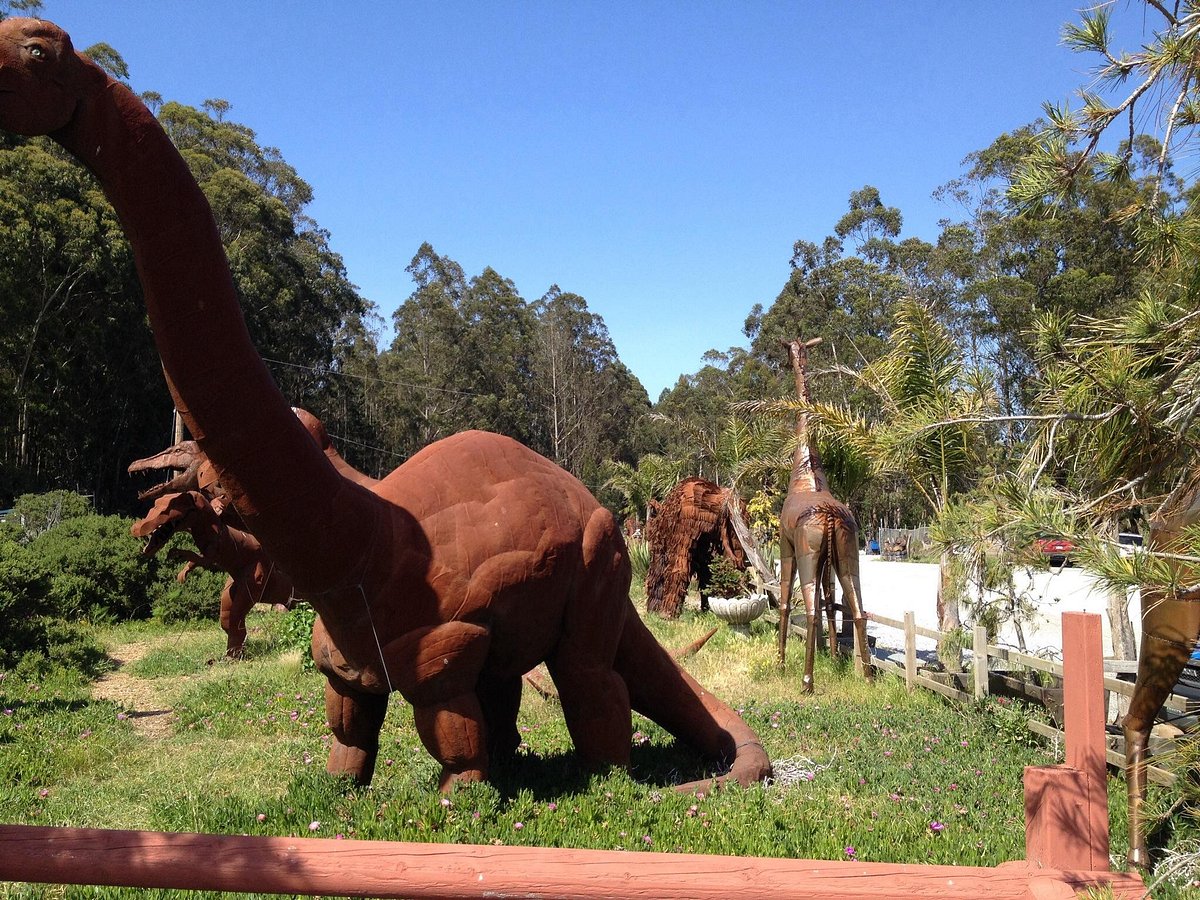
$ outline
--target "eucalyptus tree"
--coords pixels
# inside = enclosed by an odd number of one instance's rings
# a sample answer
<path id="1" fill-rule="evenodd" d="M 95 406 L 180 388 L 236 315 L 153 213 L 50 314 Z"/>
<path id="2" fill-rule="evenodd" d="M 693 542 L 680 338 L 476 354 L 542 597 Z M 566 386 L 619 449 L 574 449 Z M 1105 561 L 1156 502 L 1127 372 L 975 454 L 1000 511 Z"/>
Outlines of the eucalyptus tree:
<path id="1" fill-rule="evenodd" d="M 590 310 L 584 298 L 553 285 L 532 307 L 537 323 L 531 355 L 530 395 L 538 410 L 542 442 L 535 447 L 594 489 L 602 482 L 601 467 L 609 459 L 630 462 L 646 449 L 638 438 L 639 423 L 649 411 L 649 401 L 644 387 L 621 361 L 602 317 Z"/>

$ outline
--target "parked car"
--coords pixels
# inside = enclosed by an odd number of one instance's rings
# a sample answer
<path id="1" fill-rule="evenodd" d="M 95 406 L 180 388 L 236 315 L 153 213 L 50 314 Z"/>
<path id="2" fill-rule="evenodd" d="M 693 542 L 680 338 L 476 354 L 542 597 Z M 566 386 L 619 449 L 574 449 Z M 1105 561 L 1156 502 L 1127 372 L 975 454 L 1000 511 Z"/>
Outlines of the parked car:
<path id="1" fill-rule="evenodd" d="M 1070 565 L 1070 556 L 1075 548 L 1074 544 L 1069 540 L 1060 536 L 1043 535 L 1035 540 L 1035 547 L 1048 561 L 1051 566 L 1056 568 Z"/>

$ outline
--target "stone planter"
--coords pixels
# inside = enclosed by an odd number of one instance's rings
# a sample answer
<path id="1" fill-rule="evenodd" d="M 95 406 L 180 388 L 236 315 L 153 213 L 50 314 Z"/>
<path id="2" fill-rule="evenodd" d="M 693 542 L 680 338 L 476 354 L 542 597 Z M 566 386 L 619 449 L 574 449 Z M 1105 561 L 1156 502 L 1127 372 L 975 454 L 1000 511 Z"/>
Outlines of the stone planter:
<path id="1" fill-rule="evenodd" d="M 769 605 L 766 593 L 752 595 L 731 598 L 709 597 L 709 609 L 718 618 L 725 622 L 737 633 L 745 636 L 749 636 L 749 624 L 764 613 Z"/>

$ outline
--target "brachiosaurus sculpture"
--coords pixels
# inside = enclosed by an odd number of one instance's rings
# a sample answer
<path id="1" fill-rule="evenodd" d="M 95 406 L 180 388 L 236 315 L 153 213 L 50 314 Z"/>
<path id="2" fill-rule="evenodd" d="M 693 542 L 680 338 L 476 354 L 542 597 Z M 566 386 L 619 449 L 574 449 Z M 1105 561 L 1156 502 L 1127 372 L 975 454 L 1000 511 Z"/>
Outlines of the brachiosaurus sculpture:
<path id="1" fill-rule="evenodd" d="M 343 476 L 320 450 L 281 396 L 249 338 L 211 210 L 186 164 L 152 114 L 129 90 L 73 49 L 68 35 L 48 22 L 13 17 L 0 22 L 0 127 L 24 135 L 50 135 L 96 175 L 129 237 L 168 387 L 189 431 L 210 461 L 242 521 L 320 615 L 312 636 L 315 661 L 327 680 L 326 711 L 334 738 L 327 769 L 370 781 L 389 693 L 396 689 L 411 703 L 419 738 L 441 765 L 440 788 L 487 778 L 492 754 L 514 752 L 520 740 L 516 725 L 522 674 L 544 659 L 559 692 L 568 729 L 585 764 L 629 764 L 632 706 L 711 758 L 732 764 L 727 777 L 744 784 L 765 778 L 771 766 L 757 736 L 730 707 L 703 689 L 656 642 L 629 602 L 630 562 L 616 522 L 576 478 L 510 438 L 473 430 L 428 446 L 370 489 Z M 219 366 L 213 363 L 212 347 L 223 348 Z"/>
<path id="2" fill-rule="evenodd" d="M 1146 792 L 1146 767 L 1150 732 L 1166 698 L 1172 691 L 1200 636 L 1200 569 L 1185 562 L 1184 530 L 1200 522 L 1200 481 L 1194 481 L 1179 491 L 1178 495 L 1151 518 L 1147 551 L 1178 555 L 1176 575 L 1183 588 L 1172 592 L 1161 586 L 1142 586 L 1140 595 L 1141 615 L 1141 639 L 1134 692 L 1123 720 L 1129 814 L 1129 863 L 1138 866 L 1148 865 L 1143 805 Z"/>
<path id="3" fill-rule="evenodd" d="M 794 580 L 798 573 L 806 614 L 806 640 L 803 691 L 812 692 L 819 615 L 823 604 L 829 609 L 831 651 L 836 652 L 837 642 L 833 627 L 832 596 L 824 596 L 824 574 L 831 569 L 842 586 L 845 611 L 852 617 L 858 668 L 869 679 L 872 675 L 861 597 L 856 523 L 850 509 L 831 494 L 816 445 L 808 439 L 808 412 L 802 407 L 796 417 L 796 447 L 787 495 L 780 516 L 781 593 L 780 598 L 779 665 L 784 666 Z M 806 342 L 795 340 L 784 342 L 794 374 L 797 397 L 802 404 L 812 403 L 806 373 L 808 349 L 822 341 L 816 338 Z"/>
<path id="4" fill-rule="evenodd" d="M 246 637 L 246 616 L 257 602 L 292 608 L 292 581 L 263 551 L 261 545 L 252 535 L 226 524 L 206 497 L 197 490 L 160 496 L 148 514 L 132 526 L 131 534 L 148 539 L 142 554 L 153 557 L 176 532 L 185 531 L 191 534 L 199 553 L 177 547 L 168 552 L 168 558 L 186 563 L 176 577 L 181 584 L 196 567 L 227 572 L 228 576 L 220 597 L 219 621 L 227 635 L 226 655 L 234 659 L 242 655 Z"/>

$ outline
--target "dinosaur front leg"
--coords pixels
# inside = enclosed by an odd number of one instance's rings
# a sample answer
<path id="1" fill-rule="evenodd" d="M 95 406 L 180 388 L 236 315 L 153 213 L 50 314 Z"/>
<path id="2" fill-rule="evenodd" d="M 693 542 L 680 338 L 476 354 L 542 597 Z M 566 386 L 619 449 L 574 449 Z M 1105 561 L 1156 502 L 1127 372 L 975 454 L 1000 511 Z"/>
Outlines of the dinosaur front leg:
<path id="1" fill-rule="evenodd" d="M 221 627 L 227 635 L 227 645 L 226 656 L 232 658 L 240 658 L 243 653 L 247 632 L 245 623 L 246 617 L 254 602 L 249 590 L 243 582 L 228 577 L 221 595 L 219 620 Z"/>
<path id="2" fill-rule="evenodd" d="M 477 692 L 491 640 L 490 630 L 478 625 L 453 621 L 445 624 L 415 629 L 383 646 L 383 658 L 389 680 L 413 705 L 415 726 L 426 749 L 443 766 L 438 788 L 445 793 L 457 782 L 486 780 L 489 764 L 487 716 Z M 511 732 L 515 733 L 515 708 L 512 704 L 512 678 L 506 684 L 489 686 L 486 690 L 494 720 L 511 722 Z M 507 726 L 504 739 L 511 739 Z"/>

